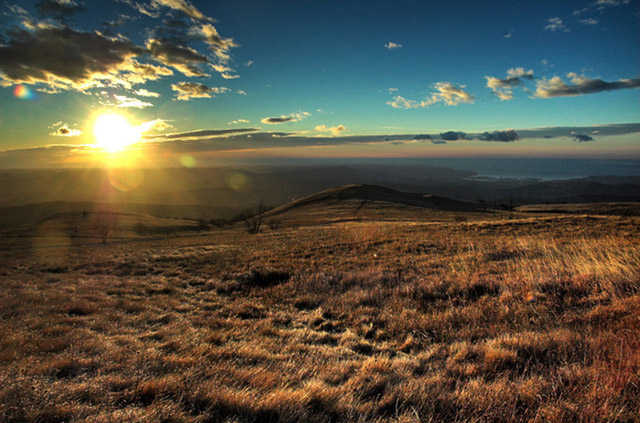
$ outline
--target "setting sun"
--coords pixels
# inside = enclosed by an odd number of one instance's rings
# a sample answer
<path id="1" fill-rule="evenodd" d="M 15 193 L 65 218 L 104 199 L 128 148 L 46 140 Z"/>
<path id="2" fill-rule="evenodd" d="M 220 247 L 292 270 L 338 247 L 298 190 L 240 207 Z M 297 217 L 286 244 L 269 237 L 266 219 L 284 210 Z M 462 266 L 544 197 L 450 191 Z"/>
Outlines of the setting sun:
<path id="1" fill-rule="evenodd" d="M 119 151 L 123 149 L 127 146 L 138 141 L 140 137 L 140 133 L 135 127 L 131 126 L 123 116 L 115 114 L 103 114 L 96 119 L 94 127 L 94 133 L 98 146 L 112 152 Z"/>

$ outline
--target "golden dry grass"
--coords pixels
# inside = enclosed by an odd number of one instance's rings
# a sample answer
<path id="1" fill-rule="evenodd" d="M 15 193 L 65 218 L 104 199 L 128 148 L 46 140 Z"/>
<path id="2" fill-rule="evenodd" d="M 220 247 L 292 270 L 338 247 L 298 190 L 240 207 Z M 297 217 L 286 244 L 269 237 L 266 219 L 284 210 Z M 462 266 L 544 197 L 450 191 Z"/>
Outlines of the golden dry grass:
<path id="1" fill-rule="evenodd" d="M 485 422 L 520 421 L 632 422 L 640 420 L 640 222 L 637 218 L 559 216 L 504 221 L 431 223 L 397 222 L 354 222 L 339 225 L 270 230 L 251 236 L 238 229 L 214 231 L 206 235 L 113 244 L 34 248 L 14 240 L 0 255 L 0 422 Z"/>

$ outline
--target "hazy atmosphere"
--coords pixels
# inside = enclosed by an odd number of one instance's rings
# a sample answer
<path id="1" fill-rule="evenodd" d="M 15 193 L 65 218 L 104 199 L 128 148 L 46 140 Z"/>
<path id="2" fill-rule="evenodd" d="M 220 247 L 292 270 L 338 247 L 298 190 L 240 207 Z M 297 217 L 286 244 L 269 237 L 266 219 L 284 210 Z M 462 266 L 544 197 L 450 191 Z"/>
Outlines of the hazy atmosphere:
<path id="1" fill-rule="evenodd" d="M 229 159 L 269 158 L 422 157 L 508 157 L 639 158 L 638 69 L 638 3 L 630 0 L 538 2 L 514 6 L 511 1 L 395 2 L 306 2 L 284 1 L 188 2 L 184 0 L 98 0 L 88 3 L 72 0 L 4 2 L 0 51 L 0 166 L 6 168 L 119 165 L 138 166 L 177 166 L 222 165 Z"/>

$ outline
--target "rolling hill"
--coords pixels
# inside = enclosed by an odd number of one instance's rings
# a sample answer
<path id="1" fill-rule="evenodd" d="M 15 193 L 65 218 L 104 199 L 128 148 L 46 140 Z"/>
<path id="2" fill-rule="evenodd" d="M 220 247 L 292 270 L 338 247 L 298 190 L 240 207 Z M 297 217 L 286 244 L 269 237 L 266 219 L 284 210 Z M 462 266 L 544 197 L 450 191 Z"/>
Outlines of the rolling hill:
<path id="1" fill-rule="evenodd" d="M 482 204 L 461 201 L 439 196 L 408 193 L 385 187 L 373 185 L 359 185 L 354 184 L 336 187 L 311 195 L 304 197 L 271 210 L 267 215 L 268 219 L 294 222 L 298 224 L 324 224 L 355 220 L 376 220 L 380 221 L 397 220 L 447 220 L 464 215 L 466 218 L 479 213 L 486 216 L 487 210 Z"/>

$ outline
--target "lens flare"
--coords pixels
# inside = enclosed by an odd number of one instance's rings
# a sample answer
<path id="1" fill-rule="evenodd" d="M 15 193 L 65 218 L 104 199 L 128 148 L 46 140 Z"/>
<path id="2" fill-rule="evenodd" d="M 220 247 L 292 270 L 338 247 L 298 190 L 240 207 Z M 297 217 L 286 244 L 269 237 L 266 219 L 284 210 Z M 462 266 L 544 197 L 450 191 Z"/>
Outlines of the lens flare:
<path id="1" fill-rule="evenodd" d="M 192 168 L 195 167 L 197 163 L 195 158 L 193 156 L 189 155 L 184 155 L 179 158 L 179 160 L 184 167 Z"/>
<path id="2" fill-rule="evenodd" d="M 116 168 L 112 169 L 109 169 L 109 181 L 112 186 L 122 191 L 129 191 L 138 187 L 142 182 L 144 178 L 144 173 L 142 169 L 128 168 Z"/>
<path id="3" fill-rule="evenodd" d="M 227 181 L 228 185 L 233 189 L 240 192 L 246 191 L 249 189 L 249 185 L 250 181 L 243 173 L 235 172 L 228 176 Z"/>
<path id="4" fill-rule="evenodd" d="M 16 85 L 13 91 L 14 96 L 17 98 L 25 100 L 31 100 L 35 99 L 35 94 L 31 89 L 26 86 L 22 85 Z"/>

